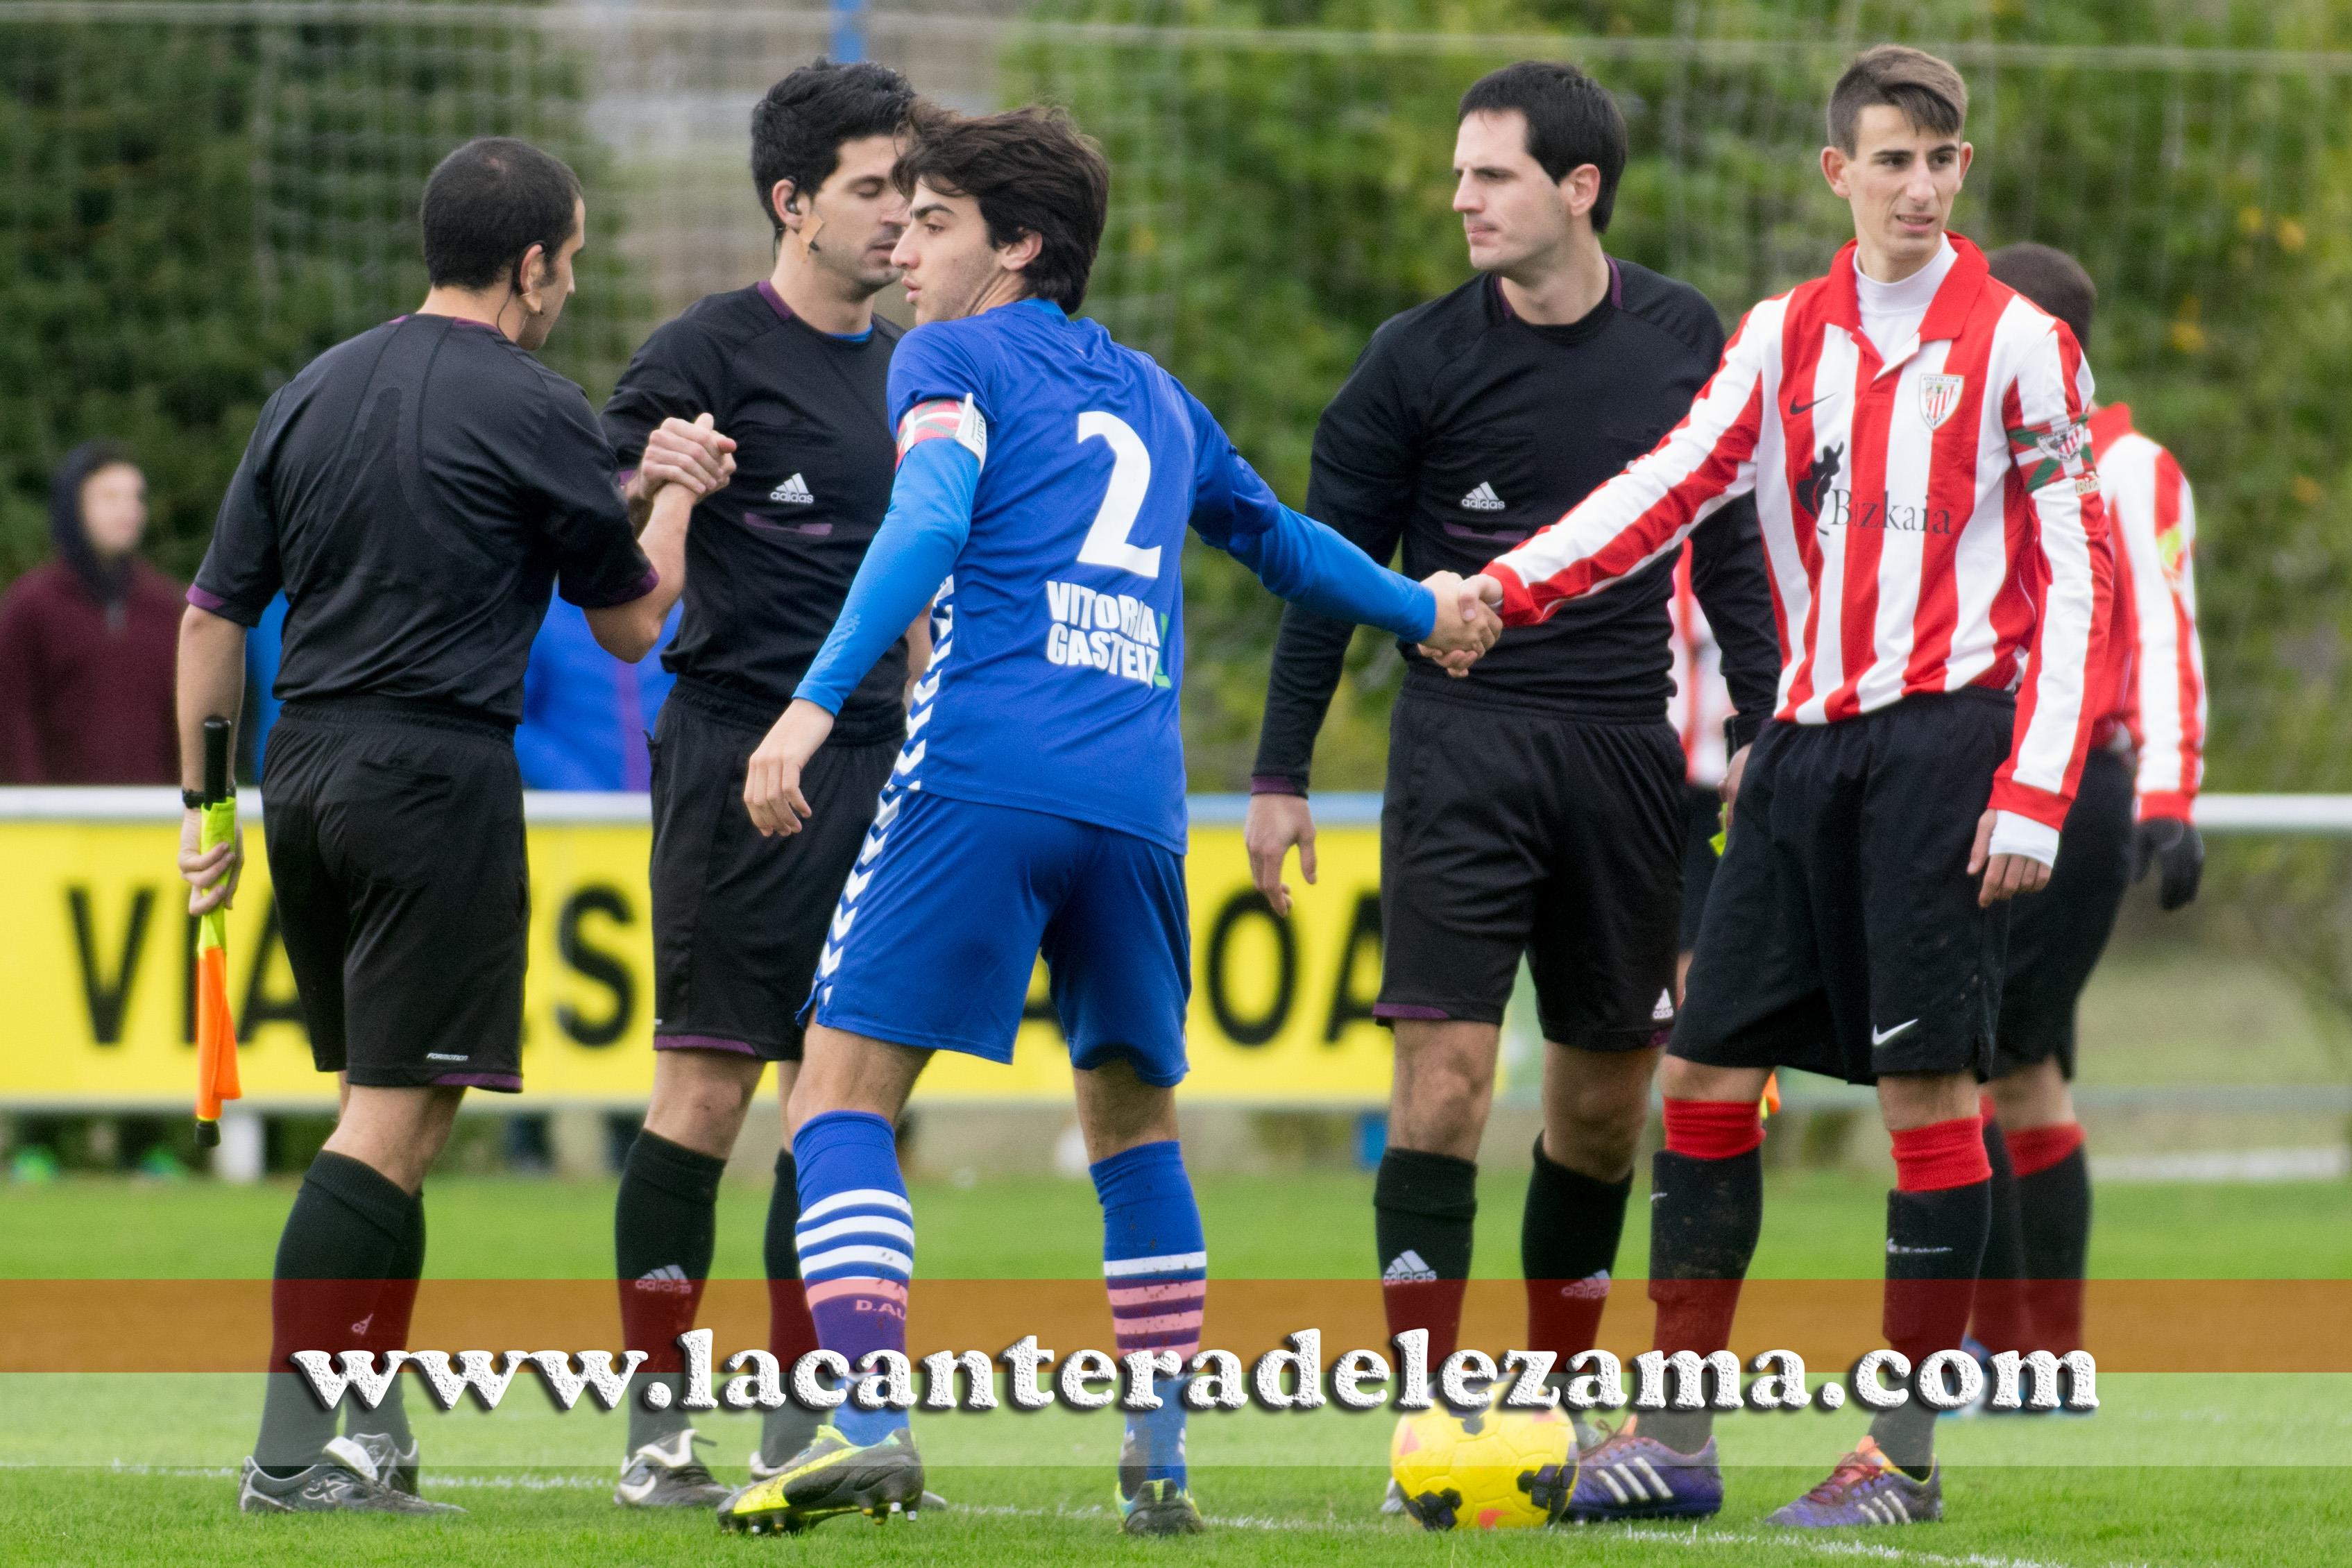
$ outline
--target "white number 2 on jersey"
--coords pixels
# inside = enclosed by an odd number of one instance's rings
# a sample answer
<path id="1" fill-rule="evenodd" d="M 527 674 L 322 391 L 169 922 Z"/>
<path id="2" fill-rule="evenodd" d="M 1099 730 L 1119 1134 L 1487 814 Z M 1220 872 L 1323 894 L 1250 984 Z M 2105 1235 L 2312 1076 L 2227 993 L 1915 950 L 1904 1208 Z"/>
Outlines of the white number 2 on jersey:
<path id="1" fill-rule="evenodd" d="M 1114 456 L 1114 466 L 1106 494 L 1076 558 L 1079 563 L 1109 567 L 1148 578 L 1156 578 L 1160 571 L 1161 546 L 1138 547 L 1128 541 L 1146 497 L 1150 479 L 1150 458 L 1143 441 L 1126 422 L 1108 412 L 1086 411 L 1077 416 L 1077 439 L 1081 444 L 1097 437 L 1107 441 Z"/>

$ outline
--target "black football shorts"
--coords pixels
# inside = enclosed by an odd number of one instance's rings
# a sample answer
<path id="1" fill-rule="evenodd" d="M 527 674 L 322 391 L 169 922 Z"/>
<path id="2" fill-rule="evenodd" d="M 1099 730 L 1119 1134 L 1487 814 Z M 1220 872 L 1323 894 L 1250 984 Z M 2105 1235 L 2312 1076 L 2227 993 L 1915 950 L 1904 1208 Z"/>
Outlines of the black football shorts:
<path id="1" fill-rule="evenodd" d="M 742 797 L 748 762 L 775 716 L 680 680 L 657 716 L 653 761 L 651 882 L 656 970 L 655 1048 L 728 1051 L 768 1060 L 800 1060 L 803 1030 L 797 1016 L 807 999 L 829 922 L 900 749 L 900 741 L 822 747 L 804 772 L 801 785 L 814 813 L 796 835 L 763 838 L 751 823 Z"/>
<path id="2" fill-rule="evenodd" d="M 2128 762 L 2112 751 L 2096 751 L 2086 758 L 2076 794 L 2062 830 L 2059 853 L 2046 889 L 2016 900 L 2011 924 L 2006 976 L 1998 1018 L 1994 1077 L 2053 1058 L 2068 1080 L 2074 1077 L 2078 1001 L 2113 932 L 2131 875 L 2135 818 L 2135 784 Z"/>
<path id="3" fill-rule="evenodd" d="M 1709 892 L 1671 1054 L 1698 1063 L 1728 1068 L 1795 1068 L 1865 1085 L 1888 1073 L 1990 1073 L 2011 904 L 1981 909 L 1967 864 L 1996 771 L 2011 749 L 2014 704 L 2003 694 L 1969 690 L 1912 697 L 1860 718 L 1827 725 L 1767 724 L 1748 762 L 1726 850 Z"/>
<path id="4" fill-rule="evenodd" d="M 351 1084 L 373 1087 L 460 1086 L 510 1091 L 520 1089 L 520 1050 L 530 896 L 521 785 L 509 730 L 498 723 L 392 699 L 287 704 L 268 739 L 263 790 L 267 849 L 280 928 L 319 1070 L 346 1072 Z"/>
<path id="5" fill-rule="evenodd" d="M 1665 722 L 1603 722 L 1468 698 L 1434 698 L 1406 691 L 1394 707 L 1382 827 L 1383 984 L 1374 1015 L 1384 1019 L 1458 1019 L 1499 1024 L 1524 953 L 1530 967 L 1544 1038 L 1568 1047 L 1614 1051 L 1661 1044 L 1671 1021 L 1683 876 L 1685 761 L 1675 730 Z"/>

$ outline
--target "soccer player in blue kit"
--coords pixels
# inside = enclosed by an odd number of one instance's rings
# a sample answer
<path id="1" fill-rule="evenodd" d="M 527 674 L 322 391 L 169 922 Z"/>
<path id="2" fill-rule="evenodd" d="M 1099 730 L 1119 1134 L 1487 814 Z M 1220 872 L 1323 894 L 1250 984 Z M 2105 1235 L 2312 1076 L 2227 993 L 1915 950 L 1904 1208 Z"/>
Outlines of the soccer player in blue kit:
<path id="1" fill-rule="evenodd" d="M 903 1352 L 915 1231 L 894 1142 L 894 1121 L 934 1050 L 1009 1061 L 1034 962 L 1042 952 L 1073 1062 L 1076 1104 L 1104 1215 L 1106 1279 L 1121 1359 L 1151 1358 L 1158 1410 L 1130 1414 L 1117 1475 L 1123 1529 L 1133 1534 L 1193 1533 L 1202 1521 L 1186 1486 L 1181 1388 L 1202 1322 L 1206 1254 L 1201 1221 L 1176 1140 L 1191 959 L 1182 858 L 1187 835 L 1179 706 L 1182 632 L 1181 552 L 1188 527 L 1247 565 L 1278 595 L 1433 648 L 1483 652 L 1499 632 L 1489 617 L 1466 621 L 1450 574 L 1419 584 L 1381 567 L 1332 531 L 1284 507 L 1176 379 L 1089 321 L 1075 320 L 1106 219 L 1108 166 L 1062 113 L 1032 109 L 982 118 L 925 116 L 896 170 L 912 212 L 896 255 L 919 319 L 892 360 L 887 399 L 901 453 L 889 508 L 829 638 L 747 768 L 745 805 L 762 832 L 794 833 L 810 813 L 798 784 L 846 694 L 927 603 L 934 604 L 934 659 L 912 695 L 906 745 L 842 896 L 817 972 L 803 1070 L 790 1104 L 801 1206 L 796 1242 L 820 1344 L 865 1372 L 877 1352 Z M 795 1531 L 836 1513 L 915 1510 L 923 1472 L 902 1412 L 848 1403 L 782 1473 L 735 1494 L 719 1515 L 727 1528 Z"/>

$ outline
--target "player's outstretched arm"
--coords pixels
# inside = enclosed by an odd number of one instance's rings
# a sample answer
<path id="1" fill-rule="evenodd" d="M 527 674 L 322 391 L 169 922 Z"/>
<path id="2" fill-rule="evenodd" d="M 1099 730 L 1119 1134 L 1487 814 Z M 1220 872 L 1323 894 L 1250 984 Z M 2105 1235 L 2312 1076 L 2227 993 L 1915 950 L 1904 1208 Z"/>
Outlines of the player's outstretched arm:
<path id="1" fill-rule="evenodd" d="M 788 707 L 751 755 L 743 796 L 753 825 L 765 836 L 794 834 L 812 813 L 799 783 L 807 763 L 828 735 L 838 709 L 890 645 L 899 639 L 938 593 L 969 535 L 981 461 L 978 452 L 961 439 L 927 439 L 902 436 L 902 456 L 886 517 L 860 565 L 840 615 Z M 925 404 L 909 411 L 903 426 L 919 432 L 933 407 Z"/>
<path id="2" fill-rule="evenodd" d="M 1540 623 L 1565 601 L 1598 591 L 1672 551 L 1701 522 L 1755 487 L 1755 457 L 1760 435 L 1767 345 L 1778 340 L 1783 300 L 1756 306 L 1727 347 L 1721 363 L 1682 420 L 1656 447 L 1607 481 L 1563 516 L 1490 563 L 1479 579 L 1495 583 L 1501 595 L 1496 603 L 1506 626 Z"/>

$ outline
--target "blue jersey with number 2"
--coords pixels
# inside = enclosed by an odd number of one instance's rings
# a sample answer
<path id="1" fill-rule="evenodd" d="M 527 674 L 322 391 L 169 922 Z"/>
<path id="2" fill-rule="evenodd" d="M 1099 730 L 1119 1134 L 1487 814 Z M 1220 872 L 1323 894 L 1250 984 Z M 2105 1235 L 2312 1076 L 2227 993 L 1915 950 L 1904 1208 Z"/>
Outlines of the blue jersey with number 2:
<path id="1" fill-rule="evenodd" d="M 919 402 L 970 398 L 985 425 L 985 449 L 974 493 L 970 532 L 934 611 L 936 661 L 918 685 L 897 784 L 950 796 L 1038 810 L 1130 832 L 1182 852 L 1187 830 L 1178 697 L 1182 668 L 1181 551 L 1190 527 L 1218 546 L 1265 526 L 1255 513 L 1280 506 L 1201 404 L 1150 357 L 1119 345 L 1094 321 L 1070 319 L 1050 302 L 1032 300 L 913 330 L 898 345 L 888 381 L 893 426 Z"/>

